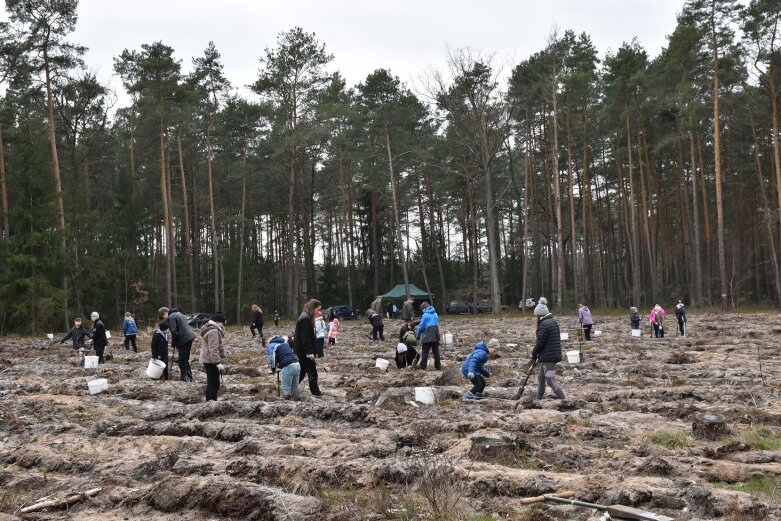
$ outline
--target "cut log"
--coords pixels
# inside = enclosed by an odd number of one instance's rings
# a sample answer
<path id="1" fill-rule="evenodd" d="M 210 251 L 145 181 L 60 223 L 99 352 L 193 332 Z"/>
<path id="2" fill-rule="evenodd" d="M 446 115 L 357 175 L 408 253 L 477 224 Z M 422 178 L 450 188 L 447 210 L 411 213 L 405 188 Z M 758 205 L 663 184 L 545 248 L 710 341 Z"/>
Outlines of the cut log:
<path id="1" fill-rule="evenodd" d="M 719 414 L 707 412 L 696 413 L 692 426 L 692 431 L 694 438 L 702 440 L 717 440 L 729 434 L 729 430 L 726 421 L 725 417 Z"/>
<path id="2" fill-rule="evenodd" d="M 86 498 L 97 495 L 102 489 L 100 488 L 96 488 L 85 491 L 85 492 L 72 495 L 60 500 L 53 500 L 43 501 L 21 509 L 19 513 L 27 513 L 36 512 L 52 508 L 62 508 L 71 506 L 80 502 Z"/>

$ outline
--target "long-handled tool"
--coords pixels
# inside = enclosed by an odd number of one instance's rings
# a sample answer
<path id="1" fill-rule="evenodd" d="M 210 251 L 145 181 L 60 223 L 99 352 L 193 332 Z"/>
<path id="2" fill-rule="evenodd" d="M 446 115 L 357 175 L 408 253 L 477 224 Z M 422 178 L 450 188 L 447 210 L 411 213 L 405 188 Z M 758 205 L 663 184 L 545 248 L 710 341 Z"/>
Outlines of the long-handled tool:
<path id="1" fill-rule="evenodd" d="M 536 364 L 536 359 L 533 359 L 530 363 L 524 379 L 515 396 L 516 403 L 512 409 L 516 410 L 520 404 L 520 400 L 522 396 L 528 381 L 531 375 Z"/>
<path id="2" fill-rule="evenodd" d="M 276 372 L 277 380 L 277 394 L 279 398 L 280 396 L 280 371 L 277 370 Z"/>
<path id="3" fill-rule="evenodd" d="M 674 521 L 673 518 L 647 511 L 622 505 L 611 505 L 609 506 L 584 502 L 568 498 L 574 496 L 574 492 L 563 492 L 557 495 L 549 494 L 531 498 L 525 498 L 520 501 L 524 505 L 548 501 L 595 509 L 607 512 L 611 518 L 618 520 L 659 521 Z"/>

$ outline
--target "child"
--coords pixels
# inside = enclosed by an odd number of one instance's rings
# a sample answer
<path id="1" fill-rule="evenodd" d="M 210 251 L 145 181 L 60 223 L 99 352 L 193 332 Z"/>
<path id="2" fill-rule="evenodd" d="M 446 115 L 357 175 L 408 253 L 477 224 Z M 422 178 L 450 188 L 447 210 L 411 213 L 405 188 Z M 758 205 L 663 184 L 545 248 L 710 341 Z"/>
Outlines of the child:
<path id="1" fill-rule="evenodd" d="M 318 358 L 323 358 L 324 354 L 324 345 L 326 333 L 326 327 L 322 312 L 323 311 L 317 311 L 315 314 L 315 340 L 317 355 Z"/>
<path id="2" fill-rule="evenodd" d="M 415 328 L 416 322 L 412 321 L 404 322 L 399 334 L 399 342 L 397 346 L 396 359 L 396 364 L 398 369 L 406 368 L 411 369 L 415 367 L 419 360 L 419 355 L 416 350 L 417 342 L 415 334 Z"/>
<path id="3" fill-rule="evenodd" d="M 382 315 L 371 309 L 367 309 L 367 316 L 369 321 L 372 326 L 372 330 L 368 338 L 374 341 L 378 340 L 378 334 L 379 336 L 379 340 L 384 341 L 384 326 L 383 322 Z"/>
<path id="4" fill-rule="evenodd" d="M 67 339 L 72 338 L 73 347 L 76 366 L 81 365 L 81 361 L 83 360 L 83 352 L 85 348 L 85 343 L 90 334 L 89 332 L 82 324 L 81 318 L 76 318 L 74 321 L 74 326 L 59 342 L 60 344 L 64 343 Z"/>
<path id="5" fill-rule="evenodd" d="M 126 351 L 129 351 L 129 346 L 132 342 L 133 351 L 137 353 L 136 337 L 137 335 L 137 326 L 135 321 L 130 312 L 126 312 L 122 327 L 124 338 L 124 347 Z"/>
<path id="6" fill-rule="evenodd" d="M 158 329 L 153 334 L 151 342 L 151 355 L 153 359 L 159 360 L 165 364 L 165 368 L 162 377 L 163 380 L 169 380 L 168 340 L 166 332 L 169 328 L 169 324 L 164 321 L 159 323 Z"/>
<path id="7" fill-rule="evenodd" d="M 666 314 L 665 310 L 658 304 L 655 304 L 651 310 L 649 314 L 649 322 L 653 325 L 656 338 L 664 338 L 664 317 Z"/>
<path id="8" fill-rule="evenodd" d="M 462 364 L 462 373 L 464 377 L 470 381 L 473 385 L 472 389 L 464 394 L 464 400 L 479 400 L 483 398 L 482 394 L 486 384 L 484 377 L 490 377 L 491 374 L 484 366 L 488 359 L 493 359 L 500 358 L 495 349 L 499 346 L 498 340 L 494 338 L 489 341 L 487 345 L 481 340 L 477 342 L 473 351 Z"/>
<path id="9" fill-rule="evenodd" d="M 328 333 L 328 346 L 334 346 L 336 342 L 336 339 L 339 333 L 338 329 L 339 327 L 339 321 L 338 317 L 334 314 L 329 326 Z"/>
<path id="10" fill-rule="evenodd" d="M 288 338 L 284 336 L 276 336 L 271 339 L 267 334 L 262 340 L 263 346 L 267 348 L 269 360 L 269 365 L 272 375 L 280 370 L 280 381 L 282 389 L 282 397 L 286 399 L 291 399 L 296 401 L 300 401 L 301 397 L 299 385 L 300 369 L 300 364 L 297 357 L 288 342 Z"/>
<path id="11" fill-rule="evenodd" d="M 278 327 L 279 325 L 279 321 L 280 317 L 277 311 L 278 310 L 275 310 L 273 316 L 275 327 Z"/>
<path id="12" fill-rule="evenodd" d="M 686 325 L 687 319 L 685 310 L 684 305 L 680 299 L 676 306 L 675 312 L 679 330 L 679 335 L 686 337 Z"/>
<path id="13" fill-rule="evenodd" d="M 640 325 L 641 317 L 638 313 L 637 307 L 632 306 L 634 307 L 630 307 L 630 321 L 631 329 L 636 330 L 640 330 Z"/>

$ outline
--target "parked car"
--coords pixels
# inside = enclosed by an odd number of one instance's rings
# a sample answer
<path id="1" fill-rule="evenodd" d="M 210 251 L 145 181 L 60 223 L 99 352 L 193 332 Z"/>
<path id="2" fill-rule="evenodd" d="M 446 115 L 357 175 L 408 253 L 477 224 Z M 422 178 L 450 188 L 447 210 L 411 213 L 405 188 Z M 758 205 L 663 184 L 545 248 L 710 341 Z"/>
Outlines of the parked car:
<path id="1" fill-rule="evenodd" d="M 359 318 L 363 313 L 359 310 L 349 306 L 350 305 L 336 305 L 323 310 L 323 315 L 326 319 L 330 318 L 332 311 L 339 320 L 351 320 Z"/>
<path id="2" fill-rule="evenodd" d="M 447 313 L 452 314 L 468 314 L 473 312 L 473 309 L 471 305 L 464 301 L 458 300 L 453 300 L 448 302 L 445 309 Z"/>
<path id="3" fill-rule="evenodd" d="M 526 300 L 525 307 L 528 309 L 534 309 L 536 306 L 536 301 L 532 298 L 527 298 Z M 521 299 L 518 304 L 518 309 L 522 311 L 524 309 L 523 305 L 523 301 Z"/>
<path id="4" fill-rule="evenodd" d="M 189 325 L 194 328 L 199 328 L 210 320 L 212 315 L 211 313 L 195 313 L 191 314 L 184 314 L 185 319 L 187 320 Z"/>

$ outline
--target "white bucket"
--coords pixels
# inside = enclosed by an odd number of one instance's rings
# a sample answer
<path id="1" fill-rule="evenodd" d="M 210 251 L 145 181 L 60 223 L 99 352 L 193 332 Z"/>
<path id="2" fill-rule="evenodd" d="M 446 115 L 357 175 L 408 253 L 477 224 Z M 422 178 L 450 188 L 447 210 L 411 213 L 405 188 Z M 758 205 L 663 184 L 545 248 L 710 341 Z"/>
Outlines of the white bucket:
<path id="1" fill-rule="evenodd" d="M 88 383 L 89 390 L 90 394 L 97 394 L 107 390 L 107 379 L 102 378 L 100 379 L 96 379 L 89 382 Z"/>
<path id="2" fill-rule="evenodd" d="M 453 341 L 453 336 L 451 333 L 447 332 L 445 332 L 444 335 L 444 344 L 447 345 L 452 345 Z"/>
<path id="3" fill-rule="evenodd" d="M 84 359 L 84 368 L 86 369 L 90 369 L 90 368 L 94 369 L 98 368 L 98 364 L 99 358 L 98 356 L 85 356 Z"/>
<path id="4" fill-rule="evenodd" d="M 568 363 L 572 364 L 576 364 L 580 362 L 580 352 L 577 350 L 572 350 L 570 351 L 566 351 L 566 354 Z"/>
<path id="5" fill-rule="evenodd" d="M 436 403 L 436 398 L 434 390 L 432 387 L 414 387 L 415 395 L 415 401 L 425 404 L 432 405 Z"/>
<path id="6" fill-rule="evenodd" d="M 595 336 L 600 336 L 602 335 L 602 331 L 600 330 L 595 330 L 594 333 Z"/>
<path id="7" fill-rule="evenodd" d="M 638 329 L 632 329 L 631 332 L 632 337 L 640 337 L 642 332 L 642 330 Z"/>
<path id="8" fill-rule="evenodd" d="M 47 337 L 49 340 L 53 340 L 54 336 L 53 333 L 49 333 L 48 332 Z"/>
<path id="9" fill-rule="evenodd" d="M 165 363 L 159 360 L 155 359 L 151 359 L 148 366 L 146 373 L 150 378 L 155 379 L 159 379 L 162 375 L 166 367 Z"/>
<path id="10" fill-rule="evenodd" d="M 379 358 L 377 358 L 374 366 L 382 371 L 387 371 L 389 365 L 389 361 L 385 359 Z"/>
<path id="11" fill-rule="evenodd" d="M 112 338 L 111 337 L 111 335 L 109 331 L 107 329 L 105 332 L 107 340 L 108 339 Z"/>
<path id="12" fill-rule="evenodd" d="M 564 333 L 560 333 L 560 339 L 563 340 L 568 340 L 569 338 L 569 334 L 565 332 Z"/>

